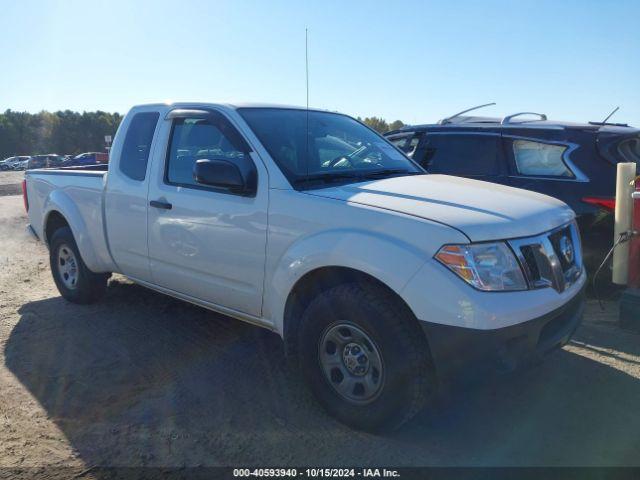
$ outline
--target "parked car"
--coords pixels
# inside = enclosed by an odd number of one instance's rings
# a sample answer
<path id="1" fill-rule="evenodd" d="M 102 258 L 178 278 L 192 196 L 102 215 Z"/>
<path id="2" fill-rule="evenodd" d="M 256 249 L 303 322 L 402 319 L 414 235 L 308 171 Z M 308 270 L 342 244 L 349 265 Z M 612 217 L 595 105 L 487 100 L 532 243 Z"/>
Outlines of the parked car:
<path id="1" fill-rule="evenodd" d="M 9 170 L 10 168 L 8 162 L 12 160 L 15 157 L 9 157 L 0 161 L 0 171 L 2 171 Z"/>
<path id="2" fill-rule="evenodd" d="M 5 159 L 0 162 L 0 170 L 4 171 L 9 170 L 14 170 L 17 164 L 28 160 L 31 157 L 25 156 L 12 156 L 14 157 L 9 157 Z"/>
<path id="3" fill-rule="evenodd" d="M 76 157 L 69 158 L 64 161 L 64 166 L 78 166 L 89 165 L 104 164 L 108 163 L 109 154 L 102 152 L 88 152 L 74 156 Z"/>
<path id="4" fill-rule="evenodd" d="M 21 157 L 21 159 L 13 163 L 13 170 L 23 171 L 26 170 L 31 157 Z"/>
<path id="5" fill-rule="evenodd" d="M 110 272 L 119 272 L 146 287 L 277 332 L 321 404 L 341 421 L 359 428 L 374 430 L 399 426 L 421 409 L 440 380 L 467 370 L 475 372 L 484 361 L 514 367 L 540 357 L 567 343 L 581 320 L 585 279 L 574 212 L 559 200 L 524 190 L 425 172 L 374 131 L 344 114 L 290 107 L 240 106 L 190 103 L 135 106 L 123 120 L 114 139 L 108 171 L 28 170 L 23 188 L 32 232 L 49 246 L 52 275 L 63 298 L 80 304 L 96 301 L 104 293 Z"/>
<path id="6" fill-rule="evenodd" d="M 27 169 L 46 168 L 51 168 L 61 166 L 64 160 L 64 157 L 56 154 L 48 154 L 44 155 L 35 155 L 31 157 L 28 161 L 27 165 Z"/>
<path id="7" fill-rule="evenodd" d="M 576 212 L 584 246 L 584 260 L 588 270 L 595 270 L 613 243 L 613 212 L 615 208 L 615 192 L 616 166 L 618 162 L 640 162 L 640 130 L 626 125 L 600 122 L 574 123 L 547 120 L 546 114 L 520 113 L 503 118 L 456 116 L 431 124 L 408 126 L 385 134 L 390 141 L 431 173 L 441 173 L 470 178 L 536 191 L 559 199 L 566 203 Z"/>

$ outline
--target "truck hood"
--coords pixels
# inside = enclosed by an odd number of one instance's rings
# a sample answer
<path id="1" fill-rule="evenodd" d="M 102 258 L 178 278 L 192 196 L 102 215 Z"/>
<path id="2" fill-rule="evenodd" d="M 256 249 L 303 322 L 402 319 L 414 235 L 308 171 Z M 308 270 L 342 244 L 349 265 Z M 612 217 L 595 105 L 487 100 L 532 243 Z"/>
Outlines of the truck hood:
<path id="1" fill-rule="evenodd" d="M 563 202 L 548 196 L 529 191 L 486 182 L 451 176 L 432 174 L 398 177 L 305 191 L 309 194 L 380 208 L 445 224 L 461 231 L 473 242 L 506 239 L 537 235 L 571 221 L 575 216 L 574 212 Z"/>

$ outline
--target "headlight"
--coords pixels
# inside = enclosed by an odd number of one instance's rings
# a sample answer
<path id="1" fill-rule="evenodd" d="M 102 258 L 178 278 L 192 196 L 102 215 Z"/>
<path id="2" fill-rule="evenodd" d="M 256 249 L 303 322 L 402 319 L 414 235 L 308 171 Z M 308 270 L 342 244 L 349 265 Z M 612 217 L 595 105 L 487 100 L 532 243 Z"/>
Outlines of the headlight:
<path id="1" fill-rule="evenodd" d="M 463 245 L 444 245 L 434 257 L 464 280 L 476 288 L 485 291 L 514 291 L 527 289 L 527 284 L 520 266 L 515 256 L 509 247 L 504 242 L 486 243 Z"/>

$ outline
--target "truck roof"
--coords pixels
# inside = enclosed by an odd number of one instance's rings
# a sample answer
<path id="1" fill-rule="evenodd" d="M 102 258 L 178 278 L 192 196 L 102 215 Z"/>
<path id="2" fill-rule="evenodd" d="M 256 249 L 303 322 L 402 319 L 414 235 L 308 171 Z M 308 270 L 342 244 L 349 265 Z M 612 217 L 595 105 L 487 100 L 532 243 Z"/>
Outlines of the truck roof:
<path id="1" fill-rule="evenodd" d="M 270 108 L 285 109 L 306 110 L 308 108 L 303 106 L 254 102 L 222 102 L 218 103 L 214 102 L 161 102 L 159 103 L 139 104 L 134 106 L 132 109 L 136 109 L 153 107 L 174 108 L 199 108 L 224 107 L 232 109 L 249 108 Z M 311 107 L 309 107 L 308 110 L 312 111 L 329 112 L 329 110 Z"/>

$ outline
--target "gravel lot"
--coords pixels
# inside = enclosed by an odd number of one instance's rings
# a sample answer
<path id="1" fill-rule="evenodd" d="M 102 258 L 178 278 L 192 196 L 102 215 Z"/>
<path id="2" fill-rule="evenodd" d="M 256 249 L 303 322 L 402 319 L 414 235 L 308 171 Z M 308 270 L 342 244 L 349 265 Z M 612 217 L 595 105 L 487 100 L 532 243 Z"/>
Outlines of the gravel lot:
<path id="1" fill-rule="evenodd" d="M 13 184 L 19 184 L 24 177 L 25 173 L 24 171 L 0 171 L 0 185 Z"/>
<path id="2" fill-rule="evenodd" d="M 24 171 L 0 171 L 0 197 L 8 195 L 12 195 L 21 194 L 21 183 L 24 178 Z"/>
<path id="3" fill-rule="evenodd" d="M 0 467 L 73 466 L 81 470 L 92 466 L 299 465 L 383 465 L 387 466 L 442 465 L 517 466 L 640 465 L 640 335 L 622 330 L 615 325 L 617 304 L 609 302 L 604 313 L 591 301 L 585 321 L 572 343 L 536 368 L 442 394 L 431 407 L 400 431 L 381 437 L 349 430 L 322 413 L 286 365 L 277 335 L 144 289 L 117 275 L 112 278 L 106 299 L 93 306 L 77 306 L 61 300 L 51 280 L 46 249 L 24 233 L 26 221 L 20 196 L 0 196 L 0 373 Z"/>

